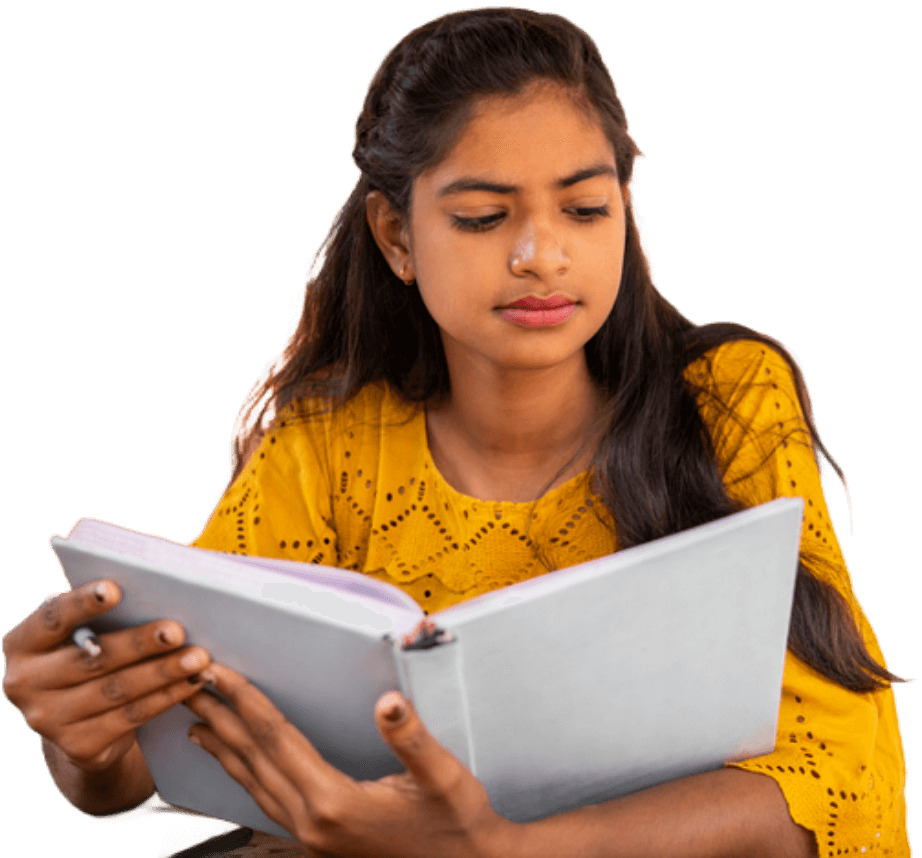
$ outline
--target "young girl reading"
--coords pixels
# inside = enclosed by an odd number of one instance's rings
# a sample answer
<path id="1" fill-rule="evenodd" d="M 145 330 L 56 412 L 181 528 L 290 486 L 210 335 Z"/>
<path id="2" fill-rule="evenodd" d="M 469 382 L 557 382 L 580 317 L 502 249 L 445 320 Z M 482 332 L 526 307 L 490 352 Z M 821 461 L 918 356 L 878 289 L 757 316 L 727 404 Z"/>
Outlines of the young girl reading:
<path id="1" fill-rule="evenodd" d="M 120 593 L 111 581 L 63 595 L 29 617 L 8 636 L 7 693 L 45 739 L 46 759 L 61 790 L 79 807 L 99 814 L 133 806 L 150 795 L 154 787 L 134 739 L 133 728 L 181 700 L 203 719 L 190 733 L 310 855 L 833 855 L 867 852 L 907 856 L 902 754 L 888 669 L 852 590 L 823 499 L 816 457 L 822 451 L 800 373 L 785 349 L 761 334 L 735 325 L 694 326 L 654 290 L 632 215 L 629 186 L 636 149 L 609 75 L 591 39 L 563 18 L 518 10 L 492 9 L 448 15 L 411 33 L 384 59 L 358 119 L 354 157 L 362 176 L 333 225 L 320 271 L 308 287 L 301 323 L 280 364 L 251 402 L 231 485 L 195 545 L 206 548 L 336 565 L 391 581 L 432 611 L 508 584 L 686 529 L 782 495 L 803 496 L 806 508 L 776 748 L 771 754 L 538 822 L 514 825 L 493 813 L 480 782 L 428 734 L 408 703 L 393 691 L 379 700 L 374 717 L 407 773 L 374 782 L 355 782 L 330 767 L 251 684 L 197 647 L 183 647 L 183 630 L 168 620 L 101 637 L 102 655 L 87 659 L 68 640 L 73 629 L 118 602 Z M 201 691 L 208 680 L 231 704 Z"/>

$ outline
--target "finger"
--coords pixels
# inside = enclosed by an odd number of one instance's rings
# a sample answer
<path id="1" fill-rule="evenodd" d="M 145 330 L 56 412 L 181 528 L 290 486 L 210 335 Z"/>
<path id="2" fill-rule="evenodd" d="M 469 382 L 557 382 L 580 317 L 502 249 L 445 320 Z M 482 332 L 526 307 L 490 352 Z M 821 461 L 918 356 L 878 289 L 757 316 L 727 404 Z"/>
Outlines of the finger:
<path id="1" fill-rule="evenodd" d="M 380 697 L 375 706 L 375 716 L 378 728 L 383 738 L 409 773 L 421 786 L 433 792 L 448 795 L 455 789 L 467 773 L 461 762 L 429 733 L 411 704 L 395 690 Z"/>
<path id="2" fill-rule="evenodd" d="M 47 736 L 73 760 L 83 763 L 92 760 L 111 745 L 176 704 L 183 701 L 203 688 L 207 677 L 199 673 L 193 680 L 183 679 L 157 689 L 153 692 L 96 716 L 70 725 L 59 737 Z"/>
<path id="3" fill-rule="evenodd" d="M 105 639 L 100 656 L 87 658 L 73 645 L 49 653 L 16 660 L 4 676 L 4 682 L 12 703 L 21 698 L 22 704 L 17 706 L 32 730 L 63 746 L 67 736 L 74 735 L 82 742 L 81 734 L 85 729 L 99 729 L 101 741 L 112 741 L 126 731 L 146 722 L 189 694 L 182 682 L 211 663 L 211 654 L 201 647 L 187 647 L 152 658 L 145 658 L 151 648 L 171 646 L 158 641 L 155 624 L 149 628 L 127 629 L 111 636 L 121 636 L 117 646 Z M 134 658 L 138 663 L 117 669 L 115 663 Z M 94 720 L 107 713 L 113 713 L 106 720 Z M 197 656 L 197 661 L 187 663 L 187 656 Z"/>
<path id="4" fill-rule="evenodd" d="M 160 620 L 132 628 L 100 635 L 99 639 L 100 653 L 91 656 L 75 645 L 65 644 L 39 658 L 30 659 L 28 666 L 30 684 L 37 688 L 56 689 L 79 685 L 93 679 L 177 649 L 185 641 L 185 633 L 181 625 L 171 620 Z"/>
<path id="5" fill-rule="evenodd" d="M 226 772 L 250 794 L 268 817 L 290 831 L 292 827 L 292 819 L 286 810 L 262 784 L 253 769 L 241 757 L 219 738 L 215 732 L 204 724 L 198 724 L 189 729 L 189 739 L 217 759 Z"/>
<path id="6" fill-rule="evenodd" d="M 295 750 L 313 766 L 333 770 L 305 737 L 295 728 L 263 693 L 239 673 L 224 665 L 215 663 L 210 667 L 215 679 L 212 685 L 224 697 L 247 724 L 249 730 L 265 752 L 282 759 Z"/>
<path id="7" fill-rule="evenodd" d="M 57 719 L 64 724 L 75 723 L 117 709 L 123 710 L 121 717 L 126 723 L 136 725 L 149 720 L 153 715 L 148 714 L 148 706 L 139 702 L 150 699 L 150 695 L 181 680 L 188 680 L 211 663 L 211 654 L 200 646 L 192 646 L 164 656 L 110 672 L 72 688 L 70 693 L 58 700 Z"/>
<path id="8" fill-rule="evenodd" d="M 345 776 L 323 758 L 304 735 L 292 725 L 267 697 L 240 674 L 224 665 L 215 663 L 209 667 L 209 673 L 215 677 L 211 685 L 231 704 L 239 722 L 227 720 L 211 724 L 220 737 L 237 749 L 242 743 L 249 741 L 271 760 L 281 773 L 309 799 L 326 793 Z M 245 724 L 249 739 L 239 738 L 235 735 L 221 733 L 219 728 L 226 724 L 229 728 L 237 723 Z M 210 701 L 204 701 L 209 713 L 225 714 L 211 707 Z M 199 714 L 195 706 L 201 698 L 197 697 L 189 705 Z"/>
<path id="9" fill-rule="evenodd" d="M 4 651 L 8 655 L 12 649 L 36 652 L 49 649 L 68 639 L 74 629 L 115 606 L 121 600 L 121 591 L 116 583 L 104 580 L 92 582 L 75 590 L 60 594 L 44 603 L 21 623 L 7 634 L 4 640 Z"/>

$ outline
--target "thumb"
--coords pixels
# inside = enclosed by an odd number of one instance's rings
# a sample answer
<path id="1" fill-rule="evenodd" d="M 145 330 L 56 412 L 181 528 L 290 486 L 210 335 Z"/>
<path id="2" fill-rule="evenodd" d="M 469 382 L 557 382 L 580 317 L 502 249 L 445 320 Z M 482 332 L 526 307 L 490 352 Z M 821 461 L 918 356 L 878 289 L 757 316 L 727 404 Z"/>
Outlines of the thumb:
<path id="1" fill-rule="evenodd" d="M 391 691 L 379 698 L 375 707 L 375 716 L 378 728 L 383 738 L 409 773 L 420 785 L 436 792 L 448 793 L 456 786 L 466 771 L 460 761 L 431 735 L 410 703 L 399 692 Z"/>
<path id="2" fill-rule="evenodd" d="M 382 695 L 375 706 L 375 717 L 378 722 L 378 726 L 385 738 L 394 733 L 397 727 L 401 726 L 407 719 L 412 708 L 409 701 L 398 691 L 388 691 L 387 694 Z M 415 709 L 412 714 L 416 716 Z"/>

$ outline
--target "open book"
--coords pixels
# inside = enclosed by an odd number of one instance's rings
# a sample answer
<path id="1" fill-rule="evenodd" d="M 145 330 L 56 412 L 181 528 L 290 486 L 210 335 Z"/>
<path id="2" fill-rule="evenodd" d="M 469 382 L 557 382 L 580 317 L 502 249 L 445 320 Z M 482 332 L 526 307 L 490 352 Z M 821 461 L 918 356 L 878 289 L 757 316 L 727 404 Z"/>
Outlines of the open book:
<path id="1" fill-rule="evenodd" d="M 189 639 L 257 684 L 331 763 L 355 778 L 372 779 L 403 770 L 374 727 L 373 706 L 379 695 L 395 687 L 411 698 L 426 726 L 483 782 L 496 812 L 522 822 L 606 799 L 773 750 L 802 518 L 801 499 L 780 499 L 687 531 L 495 591 L 430 615 L 443 634 L 425 648 L 405 648 L 401 640 L 424 618 L 422 609 L 401 590 L 358 573 L 294 562 L 239 556 L 187 547 L 92 520 L 80 520 L 68 538 L 53 537 L 52 544 L 73 587 L 101 577 L 117 581 L 124 601 L 92 624 L 99 633 L 168 616 L 184 625 Z M 161 796 L 170 803 L 273 833 L 284 834 L 212 757 L 186 739 L 195 715 L 177 705 L 139 730 L 139 742 Z"/>

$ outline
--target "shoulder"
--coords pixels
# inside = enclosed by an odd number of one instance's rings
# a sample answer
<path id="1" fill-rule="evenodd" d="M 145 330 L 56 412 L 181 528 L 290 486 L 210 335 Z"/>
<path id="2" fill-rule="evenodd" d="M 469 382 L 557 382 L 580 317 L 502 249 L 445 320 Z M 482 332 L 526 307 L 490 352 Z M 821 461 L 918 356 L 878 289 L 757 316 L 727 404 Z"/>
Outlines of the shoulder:
<path id="1" fill-rule="evenodd" d="M 367 425 L 379 425 L 413 416 L 418 409 L 417 405 L 406 400 L 385 381 L 368 383 L 346 400 L 340 402 L 331 397 L 313 397 L 296 400 L 281 410 L 272 423 L 272 429 L 278 432 L 288 430 L 288 434 L 328 432 L 340 432 L 346 429 Z"/>
<path id="2" fill-rule="evenodd" d="M 693 385 L 706 387 L 749 386 L 767 382 L 777 384 L 792 382 L 794 376 L 792 367 L 781 353 L 765 343 L 755 340 L 744 339 L 724 343 L 710 350 L 687 366 L 685 373 L 686 380 Z"/>
<path id="3" fill-rule="evenodd" d="M 809 404 L 798 372 L 783 354 L 770 345 L 757 340 L 744 339 L 724 343 L 710 350 L 687 366 L 684 374 L 685 380 L 706 420 L 710 425 L 721 414 L 731 413 L 748 420 L 766 419 L 770 422 L 802 417 L 805 406 L 809 411 Z"/>
<path id="4" fill-rule="evenodd" d="M 287 428 L 294 425 L 315 424 L 329 424 L 334 418 L 342 419 L 344 415 L 351 415 L 364 412 L 380 399 L 381 391 L 379 385 L 369 384 L 360 389 L 357 393 L 344 401 L 338 401 L 335 396 L 307 396 L 296 399 L 280 410 L 273 422 L 273 428 Z"/>
<path id="5" fill-rule="evenodd" d="M 763 462 L 772 452 L 795 444 L 812 454 L 813 438 L 808 418 L 809 401 L 794 369 L 782 353 L 758 340 L 739 340 L 725 343 L 709 351 L 686 368 L 685 379 L 698 407 L 701 417 L 709 432 L 720 461 L 725 465 L 732 461 Z"/>

